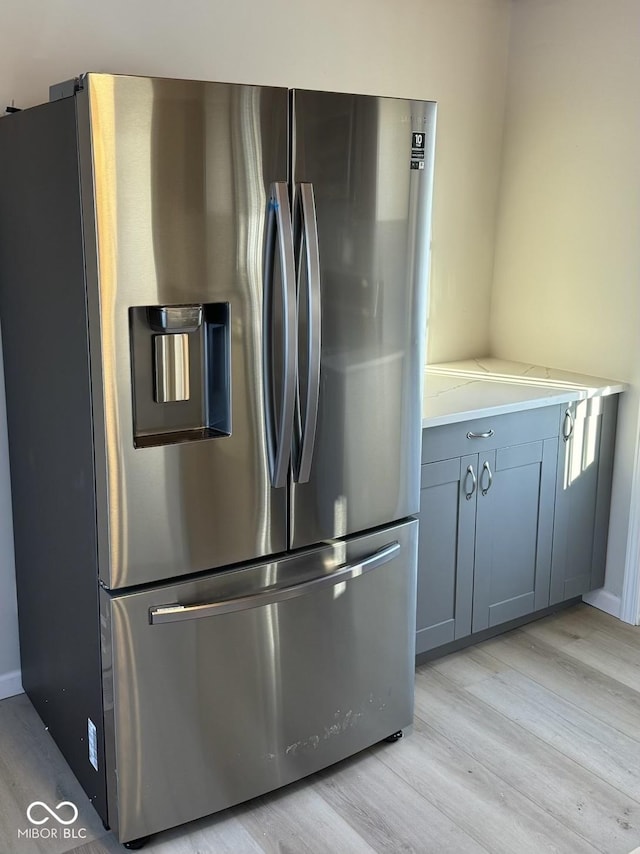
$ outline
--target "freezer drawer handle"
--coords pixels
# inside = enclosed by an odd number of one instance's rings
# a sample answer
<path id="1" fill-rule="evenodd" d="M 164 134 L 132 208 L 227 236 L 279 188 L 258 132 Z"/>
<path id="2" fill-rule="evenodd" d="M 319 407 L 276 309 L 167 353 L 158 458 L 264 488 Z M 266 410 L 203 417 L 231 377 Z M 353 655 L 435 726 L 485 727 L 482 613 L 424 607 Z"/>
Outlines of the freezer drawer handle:
<path id="1" fill-rule="evenodd" d="M 395 541 L 361 561 L 341 567 L 330 574 L 296 585 L 267 591 L 253 595 L 218 602 L 192 605 L 173 604 L 160 606 L 150 609 L 149 616 L 151 625 L 209 617 L 255 608 L 286 601 L 356 578 L 393 560 L 400 553 L 400 544 Z"/>

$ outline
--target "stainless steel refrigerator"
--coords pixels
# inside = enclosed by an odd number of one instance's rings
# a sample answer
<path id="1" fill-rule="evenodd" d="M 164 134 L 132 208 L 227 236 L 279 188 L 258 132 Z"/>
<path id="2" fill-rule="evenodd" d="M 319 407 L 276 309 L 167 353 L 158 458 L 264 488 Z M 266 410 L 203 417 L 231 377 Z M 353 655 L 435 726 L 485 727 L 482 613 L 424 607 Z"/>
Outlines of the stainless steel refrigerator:
<path id="1" fill-rule="evenodd" d="M 310 774 L 395 733 L 412 722 L 416 545 L 420 466 L 421 396 L 429 255 L 435 104 L 410 100 L 214 83 L 90 74 L 52 88 L 50 103 L 0 119 L 0 312 L 6 377 L 23 685 L 103 820 L 125 843 L 219 810 Z"/>

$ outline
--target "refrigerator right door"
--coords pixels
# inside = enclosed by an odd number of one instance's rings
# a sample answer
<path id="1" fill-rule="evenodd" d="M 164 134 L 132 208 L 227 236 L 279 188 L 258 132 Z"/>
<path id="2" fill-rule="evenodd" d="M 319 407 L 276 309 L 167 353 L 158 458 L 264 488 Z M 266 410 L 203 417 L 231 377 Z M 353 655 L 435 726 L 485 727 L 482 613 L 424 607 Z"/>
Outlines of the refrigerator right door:
<path id="1" fill-rule="evenodd" d="M 293 186 L 295 239 L 298 257 L 299 383 L 290 513 L 290 543 L 293 548 L 344 536 L 403 518 L 418 511 L 422 380 L 424 361 L 434 139 L 436 105 L 430 102 L 297 90 L 293 91 Z"/>

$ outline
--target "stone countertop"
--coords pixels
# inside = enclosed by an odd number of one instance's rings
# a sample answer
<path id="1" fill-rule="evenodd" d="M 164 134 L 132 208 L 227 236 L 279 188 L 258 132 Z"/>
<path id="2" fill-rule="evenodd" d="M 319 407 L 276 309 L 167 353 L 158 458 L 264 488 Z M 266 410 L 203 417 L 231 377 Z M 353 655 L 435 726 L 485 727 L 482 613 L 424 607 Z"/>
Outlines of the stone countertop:
<path id="1" fill-rule="evenodd" d="M 551 368 L 487 357 L 478 359 L 430 365 L 426 368 L 424 374 L 423 428 L 551 405 L 622 392 L 628 387 L 624 382 L 573 373 Z"/>

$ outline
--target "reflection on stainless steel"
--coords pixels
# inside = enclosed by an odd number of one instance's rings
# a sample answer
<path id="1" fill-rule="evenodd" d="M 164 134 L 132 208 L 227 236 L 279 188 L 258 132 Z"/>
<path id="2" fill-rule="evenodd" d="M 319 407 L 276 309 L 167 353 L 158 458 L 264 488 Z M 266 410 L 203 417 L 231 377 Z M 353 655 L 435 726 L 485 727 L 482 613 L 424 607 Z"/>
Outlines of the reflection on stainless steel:
<path id="1" fill-rule="evenodd" d="M 116 749 L 118 761 L 118 805 L 121 838 L 130 839 L 190 820 L 270 790 L 333 763 L 411 723 L 413 703 L 415 569 L 418 523 L 410 522 L 367 536 L 313 550 L 260 566 L 213 575 L 199 582 L 188 582 L 106 599 L 110 612 L 116 696 Z M 392 559 L 348 582 L 342 594 L 334 597 L 335 583 L 308 595 L 225 614 L 157 626 L 149 624 L 149 612 L 168 601 L 191 604 L 244 598 L 274 585 L 287 588 L 330 575 L 345 561 L 356 564 L 388 545 L 390 538 L 399 544 Z"/>
<path id="2" fill-rule="evenodd" d="M 245 336 L 246 362 L 245 374 L 250 377 L 260 377 L 263 371 L 260 316 L 261 318 L 263 295 L 260 290 L 248 285 L 264 278 L 263 263 L 264 219 L 251 215 L 253 211 L 266 209 L 267 189 L 266 184 L 268 167 L 265 165 L 264 177 L 251 169 L 251 164 L 276 164 L 271 153 L 275 142 L 264 133 L 261 102 L 264 96 L 260 87 L 246 86 L 239 88 L 237 99 L 242 105 L 235 113 L 231 129 L 232 145 L 242 152 L 248 152 L 249 180 L 243 178 L 248 162 L 239 157 L 234 159 L 232 178 L 234 186 L 242 188 L 242 193 L 237 199 L 237 218 L 235 238 L 235 252 L 238 264 L 237 275 L 246 299 L 242 322 L 233 321 L 233 336 Z M 258 431 L 253 438 L 256 480 L 256 505 L 263 510 L 256 516 L 256 540 L 259 553 L 266 554 L 278 541 L 273 536 L 272 527 L 280 524 L 279 513 L 267 511 L 274 496 L 269 496 L 270 484 L 268 474 L 261 466 L 268 457 L 265 431 Z M 207 174 L 207 206 L 211 211 L 216 209 L 220 180 L 224 180 L 224 175 L 209 170 Z M 263 419 L 264 403 L 262 386 L 259 382 L 249 400 L 252 423 Z M 225 134 L 226 130 L 212 110 L 207 113 L 207 138 L 213 138 Z M 207 251 L 211 256 L 210 267 L 215 259 L 216 245 L 207 244 Z M 278 167 L 280 165 L 281 147 L 277 146 Z M 272 117 L 274 131 L 278 126 Z"/>
<path id="3" fill-rule="evenodd" d="M 101 577 L 110 588 L 123 587 L 253 558 L 286 548 L 286 491 L 269 489 L 262 409 L 260 334 L 255 309 L 262 301 L 262 253 L 266 191 L 272 180 L 286 180 L 286 90 L 89 74 L 87 81 L 94 144 L 93 157 L 99 270 L 100 316 L 109 505 L 108 518 L 102 520 L 109 537 L 110 565 L 101 567 Z M 127 311 L 131 305 L 179 306 L 207 303 L 230 303 L 233 430 L 228 438 L 134 449 Z"/>

